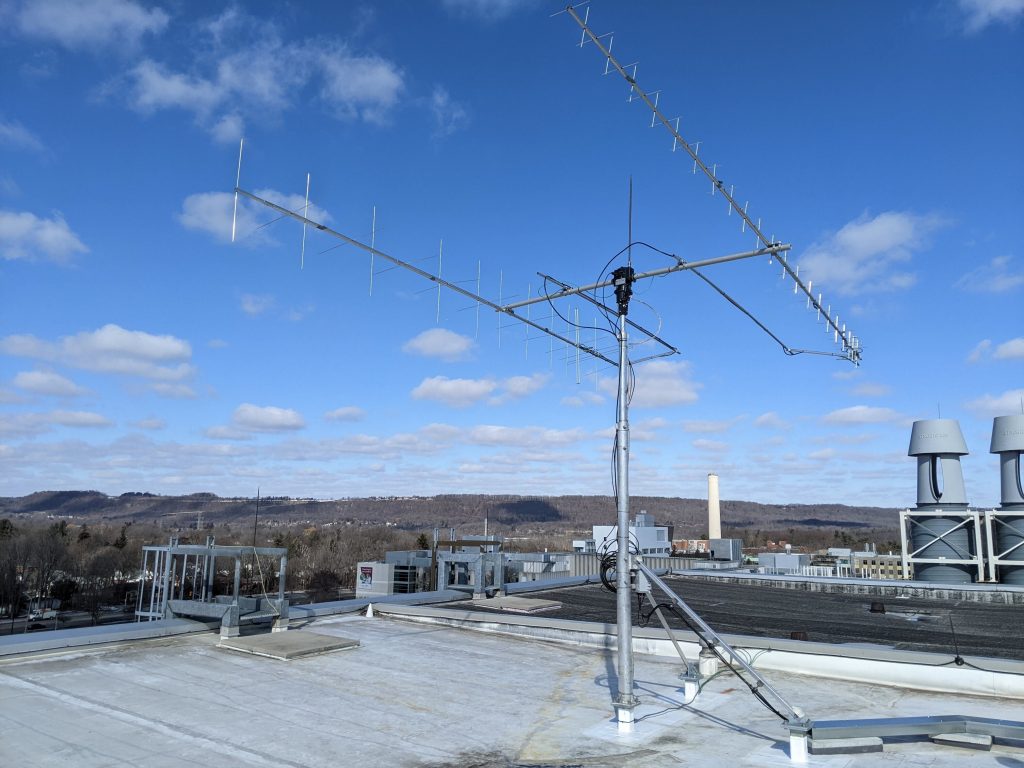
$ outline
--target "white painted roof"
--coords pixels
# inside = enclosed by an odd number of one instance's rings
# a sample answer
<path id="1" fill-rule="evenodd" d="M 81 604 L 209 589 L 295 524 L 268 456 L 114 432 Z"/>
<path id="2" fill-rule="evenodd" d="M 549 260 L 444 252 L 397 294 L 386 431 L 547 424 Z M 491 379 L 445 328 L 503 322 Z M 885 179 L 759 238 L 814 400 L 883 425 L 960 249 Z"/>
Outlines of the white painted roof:
<path id="1" fill-rule="evenodd" d="M 677 660 L 637 654 L 635 678 L 640 701 L 634 734 L 620 735 L 614 722 L 609 686 L 615 679 L 614 652 L 378 616 L 320 618 L 292 631 L 334 635 L 359 640 L 360 647 L 283 662 L 217 648 L 218 635 L 212 632 L 11 658 L 0 662 L 0 765 L 5 766 L 292 766 L 575 766 L 789 766 L 788 731 L 729 674 L 713 677 L 692 706 L 684 706 Z M 770 682 L 813 717 L 823 719 L 952 714 L 1024 720 L 1024 700 L 946 694 L 803 676 L 772 669 Z M 1024 748 L 998 744 L 988 753 L 924 742 L 900 741 L 879 754 L 811 756 L 811 766 L 1004 766 L 1024 763 Z"/>

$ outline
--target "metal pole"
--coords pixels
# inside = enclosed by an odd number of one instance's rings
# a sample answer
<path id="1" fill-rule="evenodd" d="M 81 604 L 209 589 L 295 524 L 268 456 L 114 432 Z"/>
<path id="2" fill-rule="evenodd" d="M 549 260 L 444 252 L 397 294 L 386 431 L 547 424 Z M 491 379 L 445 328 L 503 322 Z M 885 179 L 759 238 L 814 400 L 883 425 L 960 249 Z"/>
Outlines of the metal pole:
<path id="1" fill-rule="evenodd" d="M 618 317 L 618 331 L 619 351 L 617 416 L 615 450 L 616 457 L 617 515 L 617 552 L 616 609 L 618 660 L 618 696 L 614 703 L 620 730 L 631 730 L 634 722 L 633 710 L 637 702 L 633 692 L 634 661 L 633 657 L 630 576 L 628 471 L 629 449 L 628 404 L 627 378 L 629 373 L 626 316 L 623 311 Z"/>

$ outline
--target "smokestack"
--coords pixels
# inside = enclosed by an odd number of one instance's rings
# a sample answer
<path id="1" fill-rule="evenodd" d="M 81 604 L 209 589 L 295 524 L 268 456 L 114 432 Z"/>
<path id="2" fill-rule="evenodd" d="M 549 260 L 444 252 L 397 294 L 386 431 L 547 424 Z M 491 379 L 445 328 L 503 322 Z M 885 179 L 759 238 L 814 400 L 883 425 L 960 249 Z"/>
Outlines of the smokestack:
<path id="1" fill-rule="evenodd" d="M 718 539 L 722 538 L 721 527 L 721 520 L 719 498 L 719 479 L 717 474 L 708 473 L 708 535 L 709 539 Z"/>

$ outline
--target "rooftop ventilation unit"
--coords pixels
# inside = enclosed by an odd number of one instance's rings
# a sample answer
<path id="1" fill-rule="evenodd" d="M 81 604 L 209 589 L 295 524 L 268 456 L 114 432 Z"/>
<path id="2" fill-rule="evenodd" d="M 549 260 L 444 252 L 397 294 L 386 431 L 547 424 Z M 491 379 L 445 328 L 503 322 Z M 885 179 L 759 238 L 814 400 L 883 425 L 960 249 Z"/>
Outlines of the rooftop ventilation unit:
<path id="1" fill-rule="evenodd" d="M 985 512 L 986 531 L 989 544 L 989 577 L 994 581 L 998 578 L 1003 584 L 1024 585 L 1024 490 L 1021 477 L 1021 457 L 1024 450 L 1024 415 L 1008 415 L 994 418 L 990 452 L 999 455 L 1001 475 L 1001 505 L 999 509 Z"/>
<path id="2" fill-rule="evenodd" d="M 981 531 L 979 514 L 968 509 L 960 457 L 969 453 L 957 420 L 948 419 L 918 420 L 913 424 L 908 455 L 917 457 L 917 509 L 901 511 L 901 534 L 903 541 L 903 568 L 905 577 L 909 572 L 909 565 L 913 562 L 915 577 L 919 581 L 954 584 L 984 580 L 984 565 L 980 547 Z"/>

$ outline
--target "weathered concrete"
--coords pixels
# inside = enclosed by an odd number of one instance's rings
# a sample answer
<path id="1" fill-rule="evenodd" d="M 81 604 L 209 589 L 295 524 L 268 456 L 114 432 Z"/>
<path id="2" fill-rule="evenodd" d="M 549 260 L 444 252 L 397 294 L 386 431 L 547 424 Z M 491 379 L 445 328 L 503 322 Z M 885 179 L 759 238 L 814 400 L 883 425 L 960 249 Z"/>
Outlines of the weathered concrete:
<path id="1" fill-rule="evenodd" d="M 234 637 L 227 639 L 222 638 L 217 647 L 240 652 L 282 660 L 289 660 L 302 657 L 358 647 L 360 641 L 347 638 L 310 632 L 296 632 L 261 634 Z"/>
<path id="2" fill-rule="evenodd" d="M 505 611 L 513 613 L 532 614 L 561 609 L 561 603 L 551 600 L 510 596 L 503 596 L 475 602 L 475 607 L 498 611 Z M 460 605 L 456 603 L 453 607 Z"/>
<path id="3" fill-rule="evenodd" d="M 987 734 L 967 733 L 955 733 L 939 734 L 932 736 L 932 741 L 939 744 L 983 751 L 991 751 L 993 744 L 993 740 L 992 736 Z"/>
<path id="4" fill-rule="evenodd" d="M 814 755 L 853 754 L 859 754 L 883 751 L 883 742 L 881 738 L 875 737 L 863 737 L 859 738 L 837 739 L 812 739 L 810 743 L 810 753 Z"/>

